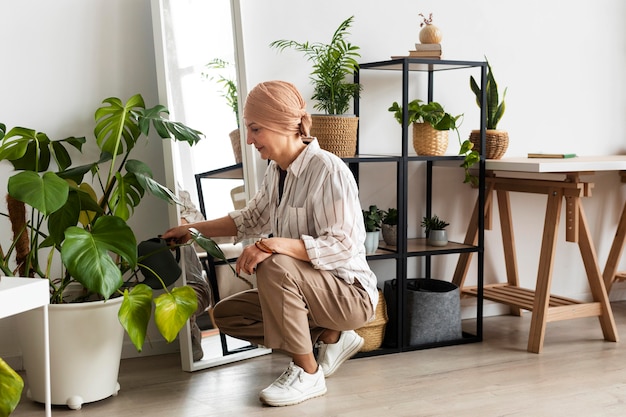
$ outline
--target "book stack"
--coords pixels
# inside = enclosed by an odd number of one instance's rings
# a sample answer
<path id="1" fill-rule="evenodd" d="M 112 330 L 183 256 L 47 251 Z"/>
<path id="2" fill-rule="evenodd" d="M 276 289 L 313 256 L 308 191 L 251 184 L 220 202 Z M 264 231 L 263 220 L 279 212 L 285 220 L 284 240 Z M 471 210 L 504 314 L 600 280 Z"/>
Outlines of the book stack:
<path id="1" fill-rule="evenodd" d="M 415 49 L 409 51 L 409 57 L 432 58 L 437 59 L 441 59 L 442 53 L 442 49 L 441 44 L 427 44 L 415 43 Z"/>
<path id="2" fill-rule="evenodd" d="M 392 59 L 399 58 L 409 57 L 418 58 L 441 59 L 442 55 L 442 49 L 441 44 L 427 44 L 415 43 L 415 50 L 409 50 L 408 55 L 404 56 L 392 56 Z"/>

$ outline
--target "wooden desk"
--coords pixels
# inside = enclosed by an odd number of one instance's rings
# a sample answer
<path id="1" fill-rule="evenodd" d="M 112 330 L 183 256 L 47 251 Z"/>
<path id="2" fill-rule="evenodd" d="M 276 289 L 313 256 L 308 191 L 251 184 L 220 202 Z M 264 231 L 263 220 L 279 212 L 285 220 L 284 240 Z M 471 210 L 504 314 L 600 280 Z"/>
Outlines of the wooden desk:
<path id="1" fill-rule="evenodd" d="M 49 334 L 48 319 L 49 289 L 49 280 L 29 278 L 16 278 L 4 276 L 0 278 L 0 319 L 37 308 L 42 308 L 42 319 L 44 322 L 44 351 L 45 357 L 44 361 L 45 367 L 45 416 L 51 416 L 50 366 L 49 357 Z"/>
<path id="2" fill-rule="evenodd" d="M 507 282 L 484 286 L 483 298 L 511 306 L 513 314 L 521 315 L 521 309 L 532 311 L 532 317 L 527 350 L 534 353 L 541 353 L 547 322 L 593 316 L 598 316 L 605 340 L 617 342 L 618 336 L 604 281 L 600 272 L 597 257 L 581 201 L 585 197 L 590 197 L 593 184 L 581 180 L 580 175 L 597 171 L 626 170 L 626 156 L 607 156 L 603 157 L 580 157 L 568 159 L 544 159 L 510 158 L 486 161 L 487 172 L 485 202 L 485 229 L 491 229 L 492 197 L 494 190 L 497 196 L 504 250 Z M 535 193 L 547 195 L 547 203 L 535 291 L 519 287 L 519 282 L 509 192 Z M 587 303 L 551 294 L 552 274 L 563 200 L 566 204 L 566 241 L 578 243 L 594 301 Z M 477 296 L 477 288 L 463 286 L 471 258 L 471 253 L 461 255 L 452 281 L 461 288 L 463 294 Z M 464 243 L 475 244 L 478 232 L 477 223 L 478 210 L 476 206 Z M 544 174 L 561 174 L 562 179 L 543 179 Z"/>

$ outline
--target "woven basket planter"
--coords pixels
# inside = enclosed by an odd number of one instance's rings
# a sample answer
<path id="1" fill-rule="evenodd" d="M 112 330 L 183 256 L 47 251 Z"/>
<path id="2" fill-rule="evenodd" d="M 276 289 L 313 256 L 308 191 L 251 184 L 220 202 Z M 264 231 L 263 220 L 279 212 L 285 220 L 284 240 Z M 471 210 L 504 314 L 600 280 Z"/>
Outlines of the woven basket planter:
<path id="1" fill-rule="evenodd" d="M 448 146 L 448 131 L 442 131 L 434 129 L 429 123 L 413 123 L 413 145 L 415 150 L 418 155 L 429 156 L 437 156 L 444 155 Z"/>
<path id="2" fill-rule="evenodd" d="M 229 135 L 231 142 L 232 147 L 235 160 L 237 164 L 242 162 L 242 153 L 240 135 L 240 131 L 241 130 L 237 129 L 230 132 Z"/>
<path id="3" fill-rule="evenodd" d="M 485 142 L 486 146 L 485 157 L 487 159 L 500 159 L 505 153 L 508 147 L 509 141 L 508 132 L 500 130 L 486 130 L 485 135 Z M 469 139 L 474 145 L 473 149 L 480 153 L 481 149 L 480 142 L 480 130 L 472 130 Z"/>
<path id="4" fill-rule="evenodd" d="M 312 115 L 312 125 L 310 135 L 317 138 L 320 147 L 342 158 L 347 157 L 353 157 L 356 152 L 358 117 L 354 116 L 338 115 Z"/>
<path id="5" fill-rule="evenodd" d="M 365 326 L 355 330 L 357 334 L 364 338 L 364 344 L 360 351 L 365 352 L 371 351 L 377 349 L 381 346 L 385 333 L 385 327 L 388 320 L 387 308 L 384 296 L 382 290 L 379 289 L 379 300 L 377 305 L 374 319 Z"/>

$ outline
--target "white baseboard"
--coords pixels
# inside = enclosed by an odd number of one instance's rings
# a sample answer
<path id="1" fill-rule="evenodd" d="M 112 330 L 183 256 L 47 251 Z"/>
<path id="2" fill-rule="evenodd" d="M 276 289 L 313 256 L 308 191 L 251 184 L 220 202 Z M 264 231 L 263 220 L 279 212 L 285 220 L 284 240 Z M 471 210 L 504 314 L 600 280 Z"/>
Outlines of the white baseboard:
<path id="1" fill-rule="evenodd" d="M 152 356 L 173 353 L 180 352 L 180 347 L 178 338 L 173 341 L 174 342 L 168 343 L 162 339 L 155 341 L 150 341 L 146 339 L 142 352 L 138 352 L 126 335 L 122 350 L 122 359 L 135 358 L 139 357 Z"/>

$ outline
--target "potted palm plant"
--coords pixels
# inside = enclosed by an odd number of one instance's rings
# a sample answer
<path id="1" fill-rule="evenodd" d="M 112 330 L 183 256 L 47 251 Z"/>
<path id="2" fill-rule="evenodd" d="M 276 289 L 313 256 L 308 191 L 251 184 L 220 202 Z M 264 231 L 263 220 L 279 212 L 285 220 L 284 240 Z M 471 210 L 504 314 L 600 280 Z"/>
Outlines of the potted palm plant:
<path id="1" fill-rule="evenodd" d="M 234 64 L 219 58 L 215 58 L 204 66 L 210 72 L 203 72 L 202 75 L 210 80 L 214 80 L 222 87 L 222 95 L 225 99 L 228 106 L 232 111 L 235 117 L 237 128 L 230 132 L 229 135 L 236 163 L 241 163 L 242 161 L 239 114 L 238 109 L 238 94 L 237 85 L 234 77 L 224 73 L 223 71 L 234 69 Z M 212 72 L 216 72 L 213 76 Z"/>
<path id="2" fill-rule="evenodd" d="M 407 124 L 413 124 L 413 143 L 415 150 L 418 155 L 436 156 L 445 154 L 448 144 L 448 130 L 456 131 L 460 146 L 458 154 L 465 157 L 461 166 L 465 171 L 464 183 L 477 184 L 477 178 L 471 174 L 470 169 L 480 158 L 479 154 L 473 148 L 473 143 L 469 140 L 461 141 L 460 135 L 457 124 L 462 115 L 454 116 L 446 112 L 441 104 L 437 102 L 424 103 L 422 100 L 416 99 L 408 103 L 407 113 L 408 117 Z M 387 110 L 392 112 L 397 122 L 403 124 L 403 109 L 396 101 Z"/>
<path id="3" fill-rule="evenodd" d="M 362 211 L 366 233 L 366 238 L 365 242 L 366 254 L 371 254 L 375 253 L 379 245 L 379 234 L 383 215 L 383 211 L 379 209 L 376 205 L 370 205 L 368 210 L 362 210 Z"/>
<path id="4" fill-rule="evenodd" d="M 171 138 L 194 145 L 203 134 L 182 124 L 166 119 L 167 109 L 160 105 L 147 108 L 141 95 L 135 95 L 125 103 L 114 97 L 105 99 L 95 113 L 94 145 L 100 149 L 100 156 L 95 162 L 74 166 L 71 155 L 81 151 L 87 140 L 84 136 L 52 140 L 44 133 L 21 127 L 8 128 L 0 122 L 0 160 L 11 164 L 16 172 L 7 179 L 8 214 L 1 215 L 10 221 L 13 235 L 7 246 L 0 240 L 0 268 L 3 275 L 48 279 L 50 287 L 50 323 L 52 403 L 79 408 L 83 402 L 95 401 L 115 394 L 119 388 L 117 381 L 124 329 L 138 351 L 142 350 L 154 303 L 154 319 L 159 331 L 168 342 L 173 341 L 181 328 L 196 309 L 197 296 L 190 286 L 167 289 L 161 276 L 164 292 L 157 296 L 148 285 L 139 283 L 138 268 L 142 266 L 142 257 L 138 257 L 136 236 L 127 221 L 147 193 L 169 202 L 177 201 L 173 193 L 153 179 L 149 165 L 129 157 L 142 136 L 148 136 L 151 125 L 161 138 Z M 23 338 L 22 348 L 31 399 L 44 402 L 43 368 L 37 361 L 44 356 L 35 351 L 43 347 L 43 341 L 35 339 L 44 332 L 27 327 L 41 325 L 36 314 L 34 324 L 28 324 L 29 317 L 28 313 L 20 315 L 20 327 Z M 103 321 L 89 318 L 88 313 L 109 310 Z M 113 342 L 112 359 L 103 357 L 107 342 Z M 75 331 L 77 338 L 72 342 L 69 334 L 60 334 L 64 330 Z M 55 355 L 68 353 L 68 359 L 57 359 Z M 205 247 L 211 244 L 197 235 Z M 69 376 L 71 370 L 76 371 L 77 377 Z M 98 359 L 105 359 L 99 369 Z M 65 381 L 70 384 L 66 393 Z"/>
<path id="5" fill-rule="evenodd" d="M 505 111 L 505 98 L 507 89 L 505 89 L 502 95 L 502 99 L 500 102 L 497 83 L 494 77 L 491 66 L 487 61 L 488 70 L 485 90 L 486 94 L 486 116 L 485 149 L 484 155 L 488 159 L 500 159 L 504 154 L 508 147 L 509 139 L 508 132 L 504 130 L 498 130 L 497 126 Z M 470 75 L 470 88 L 475 95 L 477 105 L 482 108 L 481 98 L 482 92 L 474 77 Z M 470 134 L 470 140 L 474 145 L 475 149 L 480 153 L 480 130 L 472 130 Z"/>
<path id="6" fill-rule="evenodd" d="M 358 118 L 354 115 L 347 114 L 353 99 L 359 95 L 361 90 L 361 85 L 347 80 L 359 67 L 356 59 L 360 57 L 359 48 L 346 40 L 348 30 L 353 22 L 355 16 L 351 16 L 339 25 L 328 44 L 317 42 L 300 42 L 292 40 L 275 40 L 269 46 L 281 51 L 290 48 L 303 53 L 308 61 L 312 61 L 313 69 L 310 76 L 314 89 L 312 99 L 316 101 L 314 108 L 325 113 L 312 115 L 313 123 L 311 130 L 311 135 L 317 138 L 322 148 L 330 151 L 341 157 L 349 157 L 354 156 L 356 149 L 356 135 L 358 123 Z"/>

